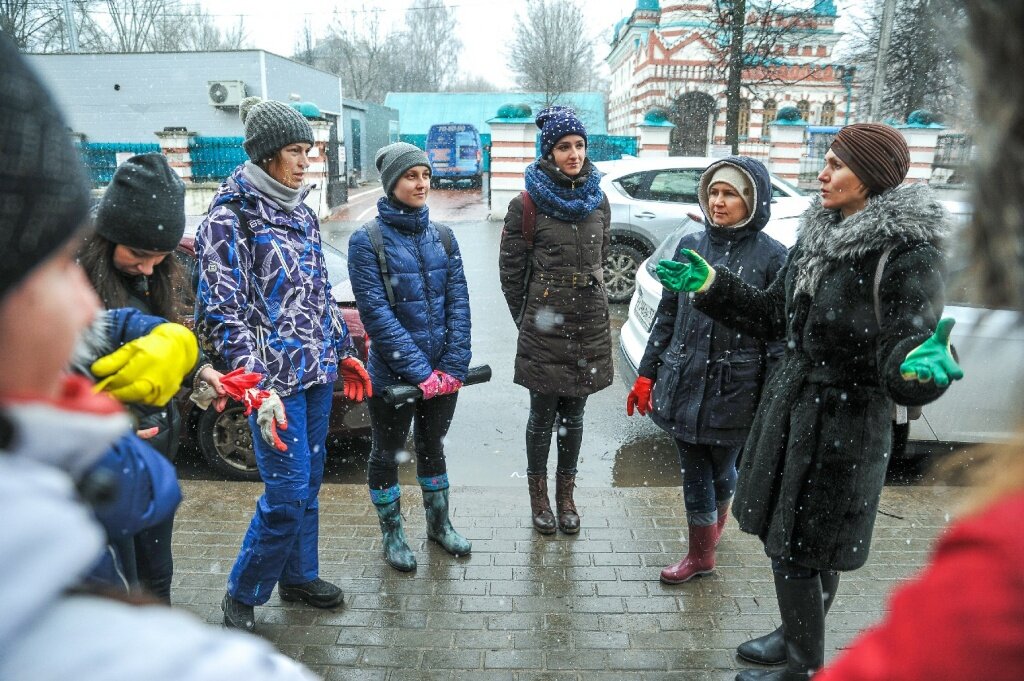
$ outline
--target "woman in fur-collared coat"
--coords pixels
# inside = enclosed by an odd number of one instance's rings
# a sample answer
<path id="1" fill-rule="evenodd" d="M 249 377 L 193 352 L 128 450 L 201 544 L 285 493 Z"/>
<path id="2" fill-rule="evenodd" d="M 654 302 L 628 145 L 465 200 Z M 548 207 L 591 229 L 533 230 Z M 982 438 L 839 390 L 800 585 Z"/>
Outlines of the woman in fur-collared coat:
<path id="1" fill-rule="evenodd" d="M 925 185 L 900 186 L 909 168 L 909 152 L 901 134 L 886 125 L 860 124 L 843 128 L 825 157 L 820 197 L 803 215 L 797 242 L 773 286 L 762 291 L 748 285 L 724 268 L 714 270 L 693 251 L 684 251 L 689 263 L 662 261 L 658 274 L 669 289 L 695 291 L 694 307 L 746 334 L 788 342 L 785 355 L 766 386 L 743 455 L 734 509 L 741 530 L 760 536 L 772 562 L 783 625 L 777 631 L 739 646 L 742 658 L 765 664 L 788 664 L 784 670 L 745 670 L 737 680 L 804 678 L 823 663 L 824 617 L 837 589 L 840 571 L 857 569 L 865 563 L 891 447 L 891 421 L 894 405 L 923 405 L 941 396 L 951 380 L 963 376 L 947 350 L 951 320 L 940 320 L 943 304 L 943 259 L 941 242 L 948 230 L 945 213 Z M 875 318 L 874 273 L 882 257 L 886 258 L 879 289 L 880 325 Z"/>

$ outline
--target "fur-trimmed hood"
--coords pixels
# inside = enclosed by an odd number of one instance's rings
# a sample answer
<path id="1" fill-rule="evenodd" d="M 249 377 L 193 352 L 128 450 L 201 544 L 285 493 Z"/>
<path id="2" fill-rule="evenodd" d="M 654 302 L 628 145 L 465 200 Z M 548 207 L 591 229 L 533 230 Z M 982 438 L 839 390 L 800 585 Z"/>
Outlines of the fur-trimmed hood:
<path id="1" fill-rule="evenodd" d="M 801 217 L 796 247 L 797 251 L 793 265 L 797 271 L 795 291 L 814 294 L 822 274 L 828 265 L 837 261 L 856 261 L 871 253 L 904 243 L 925 242 L 942 249 L 942 242 L 949 234 L 951 225 L 948 214 L 935 198 L 931 189 L 923 184 L 901 186 L 869 199 L 864 209 L 843 220 L 840 211 L 823 208 L 819 195 Z"/>

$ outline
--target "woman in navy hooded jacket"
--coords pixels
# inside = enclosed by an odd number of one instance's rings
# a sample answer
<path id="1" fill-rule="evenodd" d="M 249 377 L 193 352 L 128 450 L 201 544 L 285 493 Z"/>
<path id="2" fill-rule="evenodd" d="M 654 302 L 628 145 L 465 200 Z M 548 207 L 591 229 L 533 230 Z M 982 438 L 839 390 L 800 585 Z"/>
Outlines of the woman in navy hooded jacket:
<path id="1" fill-rule="evenodd" d="M 781 356 L 781 347 L 729 329 L 692 307 L 692 297 L 665 289 L 639 370 L 639 375 L 627 399 L 627 413 L 631 415 L 635 406 L 643 416 L 650 410 L 653 421 L 673 436 L 682 465 L 684 498 L 688 521 L 688 553 L 677 563 L 661 570 L 661 581 L 677 585 L 714 569 L 715 549 L 726 521 L 737 479 L 736 462 L 753 420 L 770 356 Z M 768 172 L 762 163 L 745 157 L 731 157 L 713 164 L 701 175 L 698 192 L 700 204 L 705 217 L 704 229 L 683 236 L 676 250 L 691 248 L 707 255 L 709 262 L 725 265 L 754 287 L 767 288 L 784 264 L 787 249 L 762 231 L 770 216 L 771 187 Z"/>
<path id="2" fill-rule="evenodd" d="M 470 358 L 470 312 L 467 286 L 460 251 L 448 227 L 431 222 L 426 202 L 430 187 L 431 169 L 425 152 L 407 143 L 394 143 L 379 150 L 375 160 L 386 194 L 378 202 L 378 217 L 350 236 L 348 265 L 356 303 L 371 344 L 368 367 L 374 393 L 369 402 L 373 442 L 368 469 L 368 483 L 382 531 L 385 561 L 402 572 L 416 569 L 416 560 L 402 529 L 398 465 L 413 421 L 418 481 L 422 488 L 428 536 L 455 557 L 469 554 L 472 544 L 454 530 L 449 519 L 448 481 L 443 443 L 453 417 L 458 391 L 467 375 Z M 381 396 L 383 389 L 401 383 L 419 386 L 423 399 L 393 407 L 386 404 Z M 388 287 L 381 270 L 373 240 L 378 239 L 387 263 Z"/>

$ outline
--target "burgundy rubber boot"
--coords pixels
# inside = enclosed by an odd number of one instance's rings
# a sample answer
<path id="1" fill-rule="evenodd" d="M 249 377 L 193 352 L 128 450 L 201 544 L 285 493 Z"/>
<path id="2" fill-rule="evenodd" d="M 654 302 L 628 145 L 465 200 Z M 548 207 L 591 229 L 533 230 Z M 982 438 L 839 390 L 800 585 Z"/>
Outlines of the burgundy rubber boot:
<path id="1" fill-rule="evenodd" d="M 670 584 L 680 584 L 688 581 L 698 575 L 711 573 L 715 566 L 715 545 L 718 534 L 717 524 L 705 525 L 689 525 L 689 547 L 687 555 L 677 563 L 663 569 L 660 576 L 663 583 Z"/>

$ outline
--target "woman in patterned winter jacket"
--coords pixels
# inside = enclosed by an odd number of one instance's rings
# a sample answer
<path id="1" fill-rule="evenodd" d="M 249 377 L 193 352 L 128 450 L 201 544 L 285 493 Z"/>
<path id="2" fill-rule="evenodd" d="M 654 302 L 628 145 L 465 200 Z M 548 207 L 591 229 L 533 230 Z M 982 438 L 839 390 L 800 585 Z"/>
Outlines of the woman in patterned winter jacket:
<path id="1" fill-rule="evenodd" d="M 346 382 L 346 394 L 358 399 L 370 385 L 365 370 L 354 355 L 347 328 L 334 304 L 323 258 L 318 218 L 303 201 L 310 187 L 302 185 L 313 137 L 310 125 L 296 110 L 280 102 L 248 98 L 239 109 L 246 132 L 244 147 L 251 160 L 236 169 L 219 189 L 195 239 L 199 277 L 197 295 L 196 332 L 209 355 L 219 361 L 225 370 L 244 369 L 262 376 L 250 419 L 255 455 L 265 488 L 232 570 L 223 604 L 225 626 L 254 630 L 253 606 L 267 602 L 276 583 L 283 600 L 300 600 L 315 607 L 334 608 L 343 602 L 342 589 L 318 577 L 318 494 L 322 479 L 327 429 L 334 384 L 340 369 Z"/>

